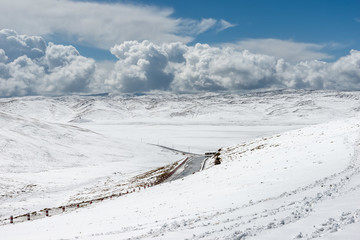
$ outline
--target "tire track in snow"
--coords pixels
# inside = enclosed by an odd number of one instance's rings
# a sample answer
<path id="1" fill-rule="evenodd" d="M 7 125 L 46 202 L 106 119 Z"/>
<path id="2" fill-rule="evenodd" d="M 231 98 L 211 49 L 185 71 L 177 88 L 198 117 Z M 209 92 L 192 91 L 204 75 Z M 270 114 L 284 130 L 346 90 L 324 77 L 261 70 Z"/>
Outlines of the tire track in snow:
<path id="1" fill-rule="evenodd" d="M 147 233 L 130 239 L 140 239 L 148 237 L 158 237 L 163 235 L 167 232 L 179 231 L 187 229 L 200 228 L 205 226 L 223 224 L 228 226 L 218 230 L 208 231 L 189 239 L 215 238 L 224 231 L 236 230 L 231 234 L 226 236 L 225 239 L 245 239 L 259 234 L 265 231 L 281 227 L 290 223 L 294 223 L 307 217 L 312 213 L 316 205 L 320 204 L 328 200 L 337 198 L 360 188 L 360 185 L 347 189 L 346 188 L 353 178 L 360 174 L 359 161 L 359 155 L 360 135 L 354 145 L 354 153 L 347 166 L 344 170 L 318 180 L 308 185 L 301 187 L 289 192 L 285 192 L 277 196 L 263 199 L 243 205 L 237 208 L 231 208 L 224 211 L 202 215 L 203 216 L 180 221 L 178 220 L 163 224 L 159 229 L 152 229 Z M 349 213 L 343 213 L 342 217 L 336 218 L 335 216 L 325 223 L 314 232 L 309 234 L 300 234 L 294 237 L 302 237 L 310 239 L 317 238 L 336 230 L 341 227 L 360 221 L 359 216 L 360 210 L 357 209 Z M 287 203 L 274 208 L 259 211 L 249 215 L 241 215 L 240 211 L 249 208 L 256 207 L 262 204 L 274 201 L 274 205 L 280 199 Z M 224 220 L 218 220 L 222 217 L 227 215 L 237 215 L 237 217 Z M 306 195 L 299 200 L 292 199 L 301 197 L 298 195 Z M 264 220 L 267 224 L 261 224 Z M 249 227 L 243 227 L 249 225 L 253 225 Z"/>

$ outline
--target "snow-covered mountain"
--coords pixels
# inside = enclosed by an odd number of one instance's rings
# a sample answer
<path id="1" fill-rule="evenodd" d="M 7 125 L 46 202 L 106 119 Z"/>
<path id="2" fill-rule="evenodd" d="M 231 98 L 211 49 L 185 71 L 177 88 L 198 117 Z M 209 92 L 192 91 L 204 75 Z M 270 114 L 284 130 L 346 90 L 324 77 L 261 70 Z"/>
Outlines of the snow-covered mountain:
<path id="1" fill-rule="evenodd" d="M 218 156 L 222 164 L 213 166 L 214 158 L 207 161 L 206 170 L 177 181 L 162 184 L 148 189 L 69 213 L 29 222 L 0 226 L 0 235 L 12 239 L 115 239 L 138 238 L 175 239 L 234 239 L 251 238 L 268 239 L 314 238 L 321 237 L 342 239 L 358 232 L 360 215 L 359 159 L 359 126 L 360 92 L 296 91 L 276 91 L 263 93 L 239 94 L 221 94 L 209 93 L 190 95 L 153 94 L 134 96 L 74 96 L 53 98 L 33 97 L 0 99 L 0 154 L 1 158 L 0 179 L 0 217 L 4 217 L 60 205 L 76 199 L 86 198 L 86 194 L 94 194 L 116 188 L 119 184 L 140 173 L 180 160 L 184 156 L 146 143 L 154 143 L 182 150 L 200 153 L 221 149 Z"/>

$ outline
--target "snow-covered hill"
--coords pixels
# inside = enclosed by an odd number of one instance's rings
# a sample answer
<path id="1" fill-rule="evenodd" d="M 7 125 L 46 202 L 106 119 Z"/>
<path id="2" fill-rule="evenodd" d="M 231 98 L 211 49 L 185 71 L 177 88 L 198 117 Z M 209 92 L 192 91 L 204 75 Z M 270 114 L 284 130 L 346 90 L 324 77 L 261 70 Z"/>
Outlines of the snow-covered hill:
<path id="1" fill-rule="evenodd" d="M 358 157 L 359 139 L 359 121 L 358 115 L 360 94 L 356 92 L 292 92 L 283 91 L 241 95 L 227 94 L 115 96 L 41 98 L 33 97 L 0 100 L 0 147 L 1 165 L 0 186 L 1 190 L 0 213 L 3 217 L 60 205 L 69 201 L 80 192 L 84 198 L 88 194 L 114 187 L 136 174 L 179 160 L 182 156 L 145 143 L 157 143 L 185 150 L 200 152 L 220 149 L 221 164 L 213 167 L 212 161 L 207 161 L 207 169 L 184 179 L 160 185 L 72 212 L 34 221 L 0 227 L 0 235 L 10 239 L 106 239 L 147 238 L 168 239 L 239 239 L 243 238 L 278 239 L 328 237 L 340 239 L 346 235 L 358 233 L 360 206 L 360 182 Z"/>
<path id="2" fill-rule="evenodd" d="M 355 117 L 283 133 L 222 149 L 220 155 L 222 163 L 181 180 L 164 184 L 70 213 L 19 224 L 0 227 L 0 235 L 13 239 L 152 239 L 284 239 L 307 238 L 356 239 L 359 233 L 360 209 L 360 160 L 359 156 L 360 140 L 360 120 Z"/>
<path id="3" fill-rule="evenodd" d="M 269 91 L 271 92 L 244 94 L 233 94 L 211 93 L 176 95 L 163 93 L 159 94 L 99 96 L 87 96 L 79 97 L 75 96 L 54 98 L 30 97 L 7 99 L 0 99 L 0 111 L 42 121 L 69 124 L 92 130 L 110 136 L 138 141 L 157 143 L 187 150 L 189 146 L 189 139 L 197 139 L 191 142 L 192 151 L 214 150 L 221 146 L 231 145 L 265 135 L 270 135 L 282 131 L 345 117 L 350 117 L 360 111 L 359 103 L 360 96 L 359 92 L 313 91 Z"/>

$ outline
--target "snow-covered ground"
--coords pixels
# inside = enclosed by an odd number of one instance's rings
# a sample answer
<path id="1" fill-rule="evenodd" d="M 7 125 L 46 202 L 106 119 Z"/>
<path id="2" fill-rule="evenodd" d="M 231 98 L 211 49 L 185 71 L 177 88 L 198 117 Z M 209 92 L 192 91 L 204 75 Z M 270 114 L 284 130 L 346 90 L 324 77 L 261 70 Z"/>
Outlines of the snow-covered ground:
<path id="1" fill-rule="evenodd" d="M 0 157 L 0 216 L 4 217 L 55 206 L 83 197 L 113 187 L 139 173 L 182 159 L 182 155 L 148 144 L 153 143 L 199 153 L 220 149 L 221 165 L 212 166 L 212 161 L 208 161 L 206 170 L 177 181 L 169 182 L 115 199 L 59 215 L 34 221 L 0 226 L 0 235 L 8 239 L 187 239 L 240 239 L 244 238 L 273 239 L 312 238 L 321 237 L 333 239 L 357 239 L 360 216 L 359 131 L 360 92 L 302 92 L 283 91 L 241 95 L 231 94 L 212 94 L 180 95 L 160 94 L 136 96 L 97 96 L 46 98 L 40 97 L 0 99 Z"/>

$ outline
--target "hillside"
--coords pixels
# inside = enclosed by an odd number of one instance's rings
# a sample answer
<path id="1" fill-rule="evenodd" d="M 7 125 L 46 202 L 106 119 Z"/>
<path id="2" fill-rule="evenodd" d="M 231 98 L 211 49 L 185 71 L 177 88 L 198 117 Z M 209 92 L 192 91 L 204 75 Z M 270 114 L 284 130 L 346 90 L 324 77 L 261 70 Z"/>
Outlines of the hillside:
<path id="1" fill-rule="evenodd" d="M 183 179 L 163 184 L 66 214 L 24 223 L 0 227 L 0 235 L 15 239 L 146 239 L 152 238 L 159 239 L 269 239 L 322 238 L 341 239 L 345 236 L 356 239 L 360 217 L 359 199 L 360 201 L 359 169 L 360 123 L 358 118 L 351 118 L 291 131 L 265 138 L 261 138 L 221 150 L 222 163 Z"/>
<path id="2" fill-rule="evenodd" d="M 2 195 L 0 201 L 2 218 L 48 207 L 53 207 L 79 199 L 107 193 L 137 174 L 180 160 L 184 156 L 146 143 L 154 143 L 199 153 L 220 149 L 221 165 L 213 166 L 213 161 L 207 161 L 206 170 L 180 180 L 160 185 L 72 212 L 34 221 L 0 226 L 0 235 L 13 239 L 107 239 L 142 238 L 219 239 L 264 238 L 276 239 L 329 237 L 334 238 L 356 233 L 359 216 L 359 178 L 358 171 L 359 122 L 358 117 L 360 95 L 356 92 L 295 92 L 283 91 L 242 95 L 228 94 L 111 96 L 75 96 L 54 98 L 34 97 L 2 99 L 0 104 L 1 138 L 1 170 L 0 184 Z"/>

